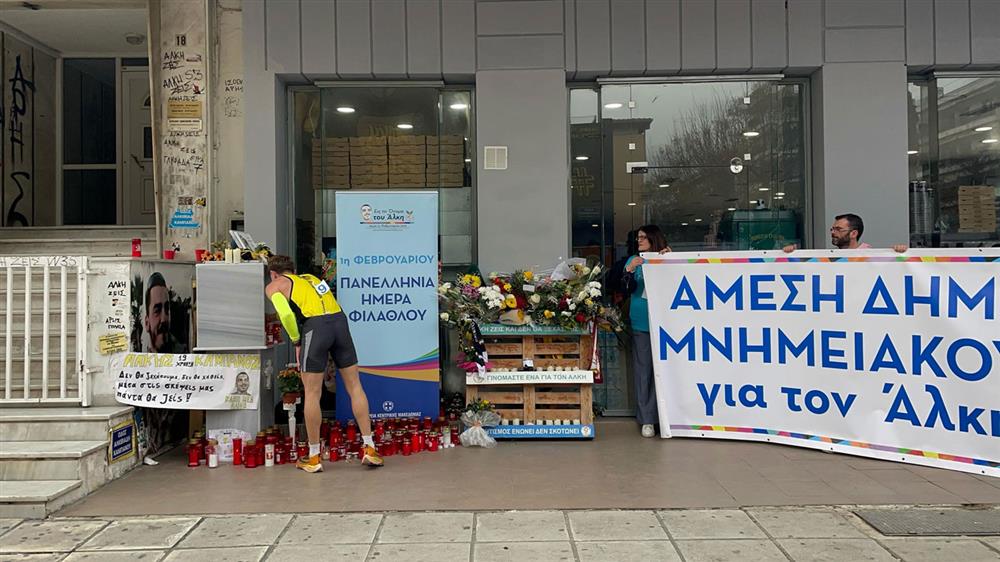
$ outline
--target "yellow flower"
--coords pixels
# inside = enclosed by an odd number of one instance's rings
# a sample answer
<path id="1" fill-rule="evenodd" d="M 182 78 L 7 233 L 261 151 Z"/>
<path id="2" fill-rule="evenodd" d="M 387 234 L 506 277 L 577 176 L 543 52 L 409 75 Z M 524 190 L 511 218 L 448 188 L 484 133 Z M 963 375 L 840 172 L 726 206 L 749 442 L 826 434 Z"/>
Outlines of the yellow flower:
<path id="1" fill-rule="evenodd" d="M 533 272 L 529 271 L 525 271 L 523 274 L 525 281 L 529 281 L 533 280 Z"/>
<path id="2" fill-rule="evenodd" d="M 472 274 L 471 278 L 473 287 L 479 288 L 481 286 L 482 282 L 480 277 Z"/>
<path id="3" fill-rule="evenodd" d="M 545 310 L 543 314 L 545 318 L 551 318 L 555 316 L 555 313 L 550 310 Z"/>
<path id="4" fill-rule="evenodd" d="M 588 298 L 584 301 L 588 307 L 593 305 L 593 303 L 592 299 Z"/>
<path id="5" fill-rule="evenodd" d="M 505 301 L 505 305 L 509 308 L 513 309 L 517 307 L 517 300 L 515 296 L 513 295 L 507 295 Z"/>
<path id="6" fill-rule="evenodd" d="M 508 292 L 511 291 L 512 287 L 511 284 L 507 283 L 506 282 L 503 286 L 504 291 Z"/>
<path id="7" fill-rule="evenodd" d="M 505 301 L 501 301 L 500 304 L 500 310 L 503 310 L 507 308 L 506 302 Z"/>

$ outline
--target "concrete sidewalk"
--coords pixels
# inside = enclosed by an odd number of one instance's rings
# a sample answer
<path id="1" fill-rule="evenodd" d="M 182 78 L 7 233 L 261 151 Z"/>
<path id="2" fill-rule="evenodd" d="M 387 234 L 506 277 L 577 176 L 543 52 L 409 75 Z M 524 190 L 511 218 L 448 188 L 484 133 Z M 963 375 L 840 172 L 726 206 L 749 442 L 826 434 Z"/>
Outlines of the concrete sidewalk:
<path id="1" fill-rule="evenodd" d="M 1000 504 L 1000 478 L 764 443 L 691 439 L 642 439 L 634 421 L 606 420 L 597 424 L 597 438 L 592 441 L 504 441 L 496 449 L 456 449 L 386 458 L 386 467 L 375 471 L 342 462 L 326 464 L 323 474 L 306 474 L 290 465 L 251 469 L 228 465 L 216 469 L 188 468 L 183 450 L 159 458 L 160 466 L 143 466 L 57 514 L 63 516 L 103 516 L 281 512 L 484 511 L 488 510 L 734 508 L 757 506 Z"/>
<path id="2" fill-rule="evenodd" d="M 0 560 L 129 561 L 182 560 L 188 562 L 340 560 L 349 561 L 404 560 L 408 562 L 569 561 L 788 561 L 953 561 L 972 562 L 1000 560 L 1000 536 L 944 538 L 894 538 L 881 535 L 844 507 L 694 510 L 568 511 L 475 512 L 260 514 L 123 518 L 55 518 L 44 521 L 0 520 Z"/>

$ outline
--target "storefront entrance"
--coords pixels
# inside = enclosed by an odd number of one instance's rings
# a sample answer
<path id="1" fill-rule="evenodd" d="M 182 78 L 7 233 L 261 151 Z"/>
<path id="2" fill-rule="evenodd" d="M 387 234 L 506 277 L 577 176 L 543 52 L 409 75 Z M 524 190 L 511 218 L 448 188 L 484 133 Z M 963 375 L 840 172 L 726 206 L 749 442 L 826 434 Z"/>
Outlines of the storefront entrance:
<path id="1" fill-rule="evenodd" d="M 635 252 L 627 246 L 630 234 L 646 223 L 659 226 L 674 251 L 768 250 L 794 243 L 802 245 L 807 231 L 808 190 L 806 181 L 805 82 L 763 78 L 758 80 L 643 83 L 614 80 L 570 90 L 572 237 L 574 256 L 592 256 L 611 266 Z M 600 343 L 606 383 L 595 388 L 595 400 L 607 415 L 632 415 L 634 404 L 627 338 L 605 335 Z"/>

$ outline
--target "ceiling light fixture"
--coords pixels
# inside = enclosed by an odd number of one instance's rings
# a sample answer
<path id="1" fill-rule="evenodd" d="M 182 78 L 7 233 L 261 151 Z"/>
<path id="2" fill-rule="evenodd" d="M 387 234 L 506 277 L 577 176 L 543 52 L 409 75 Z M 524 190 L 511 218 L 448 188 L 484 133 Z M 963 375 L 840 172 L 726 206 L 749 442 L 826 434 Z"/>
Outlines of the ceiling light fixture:
<path id="1" fill-rule="evenodd" d="M 778 196 L 784 196 L 787 194 L 784 192 L 776 192 L 775 195 Z"/>
<path id="2" fill-rule="evenodd" d="M 355 108 L 348 106 L 341 106 L 336 108 L 336 111 L 340 113 L 346 114 L 350 114 L 355 112 Z"/>
<path id="3" fill-rule="evenodd" d="M 405 123 L 401 123 L 397 125 L 397 128 L 404 130 L 408 130 L 413 129 L 413 125 L 411 124 Z"/>
<path id="4" fill-rule="evenodd" d="M 595 224 L 590 225 L 595 228 L 599 228 L 600 225 L 595 223 Z"/>
<path id="5" fill-rule="evenodd" d="M 662 188 L 666 188 L 670 187 L 670 184 L 668 183 L 662 183 L 658 185 L 660 186 L 658 187 Z"/>
<path id="6" fill-rule="evenodd" d="M 609 109 L 619 109 L 623 107 L 623 103 L 614 102 L 612 103 L 608 103 L 604 105 L 604 108 Z"/>
<path id="7" fill-rule="evenodd" d="M 907 153 L 909 155 L 913 155 L 918 154 L 918 151 L 916 150 L 908 150 Z"/>
<path id="8" fill-rule="evenodd" d="M 984 132 L 992 130 L 994 128 L 991 126 L 981 126 L 976 128 L 975 127 L 975 132 Z"/>
<path id="9" fill-rule="evenodd" d="M 635 206 L 638 204 L 635 202 L 628 202 L 627 205 L 630 206 Z"/>
<path id="10" fill-rule="evenodd" d="M 468 108 L 468 104 L 462 103 L 455 103 L 448 106 L 453 110 L 464 110 Z"/>
<path id="11" fill-rule="evenodd" d="M 737 209 L 734 207 L 730 207 L 726 210 L 730 211 L 734 211 Z"/>
<path id="12" fill-rule="evenodd" d="M 584 155 L 579 155 L 581 156 L 577 156 L 574 158 L 578 161 L 584 161 L 589 160 L 589 157 Z"/>
<path id="13" fill-rule="evenodd" d="M 750 138 L 759 136 L 760 133 L 756 131 L 747 131 L 743 133 L 743 136 Z"/>
<path id="14" fill-rule="evenodd" d="M 682 222 L 681 225 L 682 226 L 687 226 L 690 224 L 686 222 Z"/>
<path id="15" fill-rule="evenodd" d="M 998 139 L 994 138 L 990 138 L 980 141 L 985 144 L 990 144 L 997 143 L 998 141 Z"/>
<path id="16" fill-rule="evenodd" d="M 702 222 L 702 219 L 701 218 L 697 218 L 693 220 L 695 220 L 695 222 Z"/>
<path id="17" fill-rule="evenodd" d="M 761 187 L 760 186 L 759 191 L 764 192 L 766 192 L 770 190 L 770 188 L 766 187 Z"/>
<path id="18" fill-rule="evenodd" d="M 471 158 L 466 158 L 464 161 L 467 163 L 471 163 L 472 162 Z"/>
<path id="19" fill-rule="evenodd" d="M 141 45 L 145 42 L 146 36 L 140 33 L 130 32 L 131 33 L 126 33 L 124 37 L 126 42 L 130 45 L 136 46 Z"/>

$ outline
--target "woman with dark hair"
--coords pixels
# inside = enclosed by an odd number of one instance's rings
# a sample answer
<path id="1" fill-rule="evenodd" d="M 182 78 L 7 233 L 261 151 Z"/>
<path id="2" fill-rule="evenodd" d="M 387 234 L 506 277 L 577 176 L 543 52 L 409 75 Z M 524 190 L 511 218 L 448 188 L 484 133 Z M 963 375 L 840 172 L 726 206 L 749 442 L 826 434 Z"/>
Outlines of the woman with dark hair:
<path id="1" fill-rule="evenodd" d="M 629 315 L 632 332 L 632 347 L 633 369 L 635 379 L 637 418 L 643 437 L 654 437 L 658 417 L 656 395 L 655 391 L 647 300 L 644 294 L 644 282 L 642 272 L 643 259 L 640 253 L 647 252 L 670 252 L 664 235 L 657 225 L 646 225 L 640 227 L 637 232 L 638 254 L 630 257 L 625 266 L 625 285 L 631 294 Z"/>

